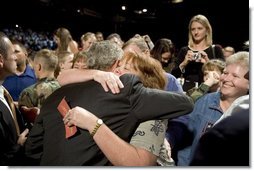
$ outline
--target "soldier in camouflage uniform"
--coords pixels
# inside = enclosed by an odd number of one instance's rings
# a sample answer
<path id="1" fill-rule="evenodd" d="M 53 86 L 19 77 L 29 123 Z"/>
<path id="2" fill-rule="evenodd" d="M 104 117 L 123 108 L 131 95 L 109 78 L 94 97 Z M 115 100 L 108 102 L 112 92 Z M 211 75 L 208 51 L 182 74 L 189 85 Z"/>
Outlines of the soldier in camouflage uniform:
<path id="1" fill-rule="evenodd" d="M 18 105 L 19 103 L 19 109 L 24 112 L 24 111 L 23 107 L 30 108 L 36 107 L 39 108 L 43 105 L 43 103 L 48 96 L 53 92 L 60 87 L 59 83 L 58 82 L 54 76 L 54 72 L 57 66 L 58 62 L 58 57 L 51 51 L 47 49 L 43 49 L 39 51 L 38 51 L 34 59 L 34 68 L 36 76 L 39 80 L 34 84 L 28 87 L 22 91 L 20 95 Z M 25 113 L 22 114 L 26 115 Z"/>
<path id="2" fill-rule="evenodd" d="M 60 87 L 60 86 L 56 79 L 54 78 L 42 78 L 44 79 L 40 79 L 36 84 L 32 85 L 24 90 L 22 92 L 19 99 L 19 106 L 33 107 L 37 107 L 40 108 L 46 98 L 53 92 Z"/>

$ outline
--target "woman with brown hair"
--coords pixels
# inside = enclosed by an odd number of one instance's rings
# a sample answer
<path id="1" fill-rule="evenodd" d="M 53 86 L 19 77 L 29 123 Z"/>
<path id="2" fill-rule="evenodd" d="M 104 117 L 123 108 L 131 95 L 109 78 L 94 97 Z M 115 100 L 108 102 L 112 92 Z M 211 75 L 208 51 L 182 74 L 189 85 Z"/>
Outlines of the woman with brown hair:
<path id="1" fill-rule="evenodd" d="M 167 126 L 168 120 L 151 120 L 141 123 L 138 127 L 130 140 L 130 144 L 122 140 L 112 131 L 105 125 L 99 128 L 101 132 L 105 131 L 107 137 L 103 137 L 111 140 L 110 141 L 111 145 L 108 147 L 103 139 L 97 138 L 94 139 L 97 144 L 103 152 L 113 165 L 141 166 L 154 165 L 173 165 L 173 162 L 170 158 L 169 150 L 167 151 L 164 144 L 165 134 Z M 164 71 L 161 66 L 160 62 L 150 57 L 143 55 L 130 52 L 126 52 L 124 56 L 118 63 L 117 67 L 113 71 L 116 75 L 120 76 L 124 74 L 133 74 L 139 76 L 141 81 L 145 87 L 146 87 L 164 90 L 166 83 L 166 77 Z M 65 124 L 69 125 L 75 125 L 81 128 L 86 129 L 90 132 L 94 132 L 89 128 L 93 128 L 94 120 L 98 119 L 96 116 L 85 109 L 77 107 L 69 111 L 67 115 L 64 119 Z M 118 146 L 125 150 L 117 152 L 126 160 L 122 160 L 119 156 L 114 154 L 114 148 Z M 142 135 L 138 134 L 143 131 Z M 83 81 L 81 77 L 79 81 Z"/>
<path id="2" fill-rule="evenodd" d="M 61 27 L 57 29 L 54 33 L 54 38 L 57 44 L 56 54 L 58 54 L 60 52 L 65 51 L 69 51 L 73 53 L 74 54 L 78 52 L 78 45 L 76 41 L 74 41 L 69 30 L 65 28 Z"/>

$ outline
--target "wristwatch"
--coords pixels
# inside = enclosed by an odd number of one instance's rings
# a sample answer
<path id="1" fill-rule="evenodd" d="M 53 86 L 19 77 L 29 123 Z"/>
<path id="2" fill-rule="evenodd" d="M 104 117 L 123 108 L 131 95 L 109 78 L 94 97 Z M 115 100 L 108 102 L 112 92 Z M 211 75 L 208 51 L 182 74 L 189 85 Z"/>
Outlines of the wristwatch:
<path id="1" fill-rule="evenodd" d="M 103 123 L 103 120 L 102 119 L 98 119 L 96 122 L 96 124 L 91 134 L 92 138 L 94 136 L 99 128 Z"/>

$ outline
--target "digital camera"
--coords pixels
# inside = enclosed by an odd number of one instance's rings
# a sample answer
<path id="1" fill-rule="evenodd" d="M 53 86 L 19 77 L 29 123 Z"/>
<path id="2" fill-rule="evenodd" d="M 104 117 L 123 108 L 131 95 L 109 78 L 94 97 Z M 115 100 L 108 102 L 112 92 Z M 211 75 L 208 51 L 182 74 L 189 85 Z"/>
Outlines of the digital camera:
<path id="1" fill-rule="evenodd" d="M 196 60 L 201 59 L 202 55 L 201 57 L 201 53 L 197 52 L 195 53 L 193 53 L 193 59 Z"/>

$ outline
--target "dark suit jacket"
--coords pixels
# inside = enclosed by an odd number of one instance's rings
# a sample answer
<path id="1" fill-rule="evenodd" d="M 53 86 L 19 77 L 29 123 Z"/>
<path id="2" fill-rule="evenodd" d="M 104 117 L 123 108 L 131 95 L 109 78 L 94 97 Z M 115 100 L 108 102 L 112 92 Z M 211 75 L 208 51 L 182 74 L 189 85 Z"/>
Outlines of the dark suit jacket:
<path id="1" fill-rule="evenodd" d="M 250 150 L 249 145 L 249 124 L 250 120 L 249 113 L 249 109 L 242 109 L 241 111 L 237 111 L 237 113 L 234 113 L 217 124 L 211 129 L 202 136 L 200 140 L 196 150 L 192 161 L 189 165 L 196 166 L 250 166 L 249 154 Z"/>
<path id="2" fill-rule="evenodd" d="M 9 110 L 5 104 L 0 100 L 0 165 L 19 165 L 17 159 L 18 161 L 17 156 L 19 155 L 20 149 L 21 146 L 17 144 L 18 137 L 13 119 Z"/>
<path id="3" fill-rule="evenodd" d="M 62 87 L 54 92 L 45 102 L 41 109 L 41 112 L 35 121 L 34 125 L 28 137 L 26 145 L 26 154 L 30 157 L 36 159 L 41 159 L 41 165 L 100 165 L 106 165 L 110 164 L 108 160 L 100 150 L 87 130 L 78 129 L 78 133 L 69 139 L 65 139 L 65 130 L 63 121 L 61 116 L 57 109 L 59 103 L 64 96 L 71 107 L 80 106 L 97 115 L 97 117 L 101 118 L 108 127 L 124 140 L 129 141 L 139 123 L 148 120 L 158 118 L 162 119 L 171 118 L 186 114 L 192 111 L 193 107 L 193 103 L 191 99 L 185 95 L 152 89 L 144 88 L 143 86 L 137 77 L 132 75 L 123 75 L 121 79 L 125 87 L 119 94 L 106 93 L 98 82 L 92 81 L 67 85 Z"/>

